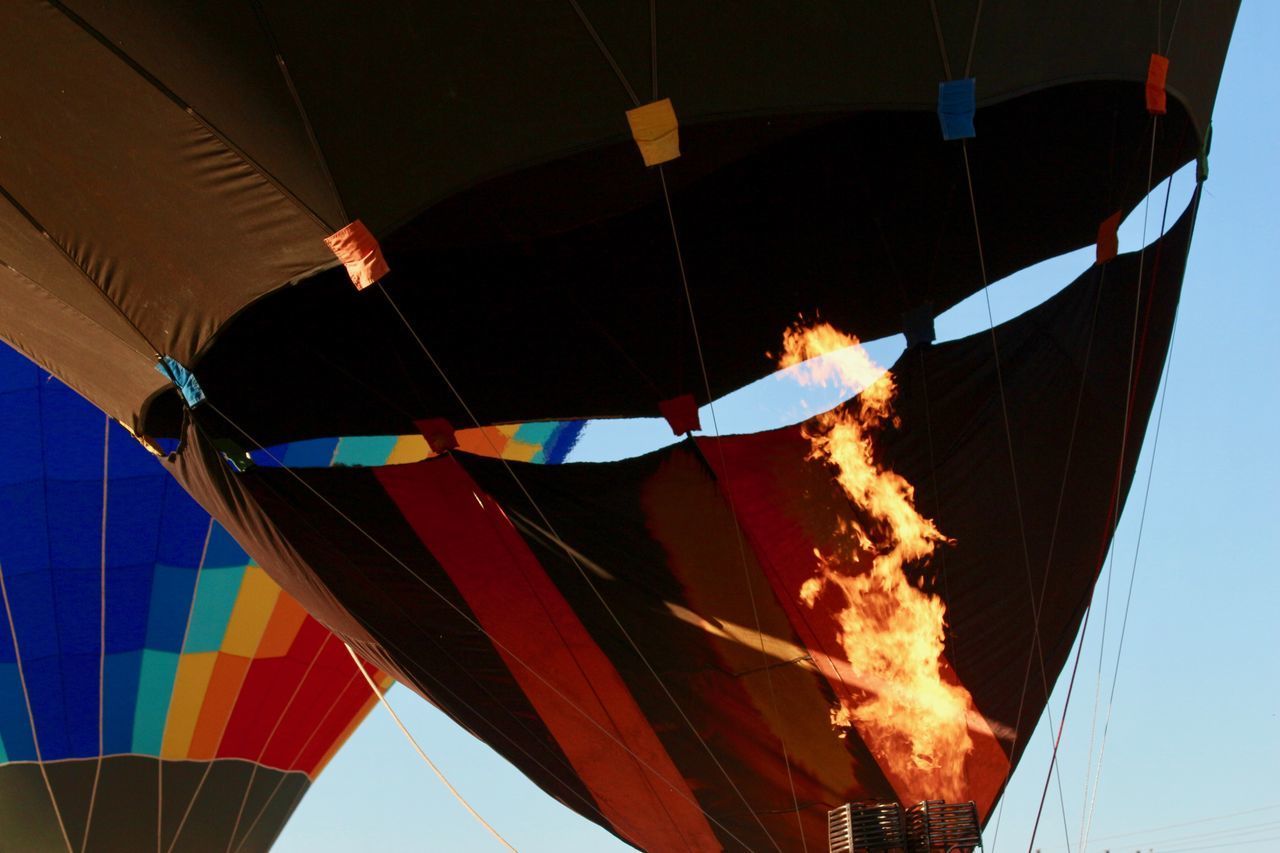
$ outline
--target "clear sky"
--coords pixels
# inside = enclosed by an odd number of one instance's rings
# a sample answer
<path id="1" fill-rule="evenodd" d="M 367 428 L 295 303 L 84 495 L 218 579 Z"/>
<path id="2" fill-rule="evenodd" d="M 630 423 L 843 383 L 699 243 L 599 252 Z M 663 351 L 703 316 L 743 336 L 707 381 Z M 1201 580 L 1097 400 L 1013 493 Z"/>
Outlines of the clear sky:
<path id="1" fill-rule="evenodd" d="M 1280 565 L 1276 552 L 1280 525 L 1280 263 L 1280 98 L 1280 2 L 1252 0 L 1241 11 L 1217 102 L 1211 163 L 1185 283 L 1157 447 L 1149 430 L 1135 485 L 1120 527 L 1107 575 L 1100 582 L 1061 747 L 1060 784 L 1052 784 L 1034 846 L 1045 853 L 1076 850 L 1089 801 L 1095 803 L 1088 850 L 1250 853 L 1280 850 Z M 375 710 L 307 795 L 276 847 L 282 851 L 427 851 L 500 850 L 417 758 L 381 708 Z M 402 686 L 389 697 L 426 750 L 470 801 L 521 851 L 603 851 L 628 848 L 546 796 L 484 746 Z M 1026 851 L 1049 761 L 1050 736 L 1043 719 L 985 837 L 987 851 Z M 1077 275 L 1093 259 L 1092 247 L 1027 271 L 990 288 L 997 321 L 1029 308 Z M 721 428 L 759 428 L 793 421 L 802 413 L 785 384 L 771 381 L 718 407 Z M 651 450 L 667 427 L 641 424 L 627 428 L 589 426 L 578 449 L 578 459 Z M 946 339 L 987 327 L 985 302 L 971 300 L 938 319 L 939 337 Z M 1127 589 L 1137 567 L 1100 777 L 1098 763 Z M 1122 229 L 1122 250 L 1140 246 L 1143 210 L 1139 208 Z M 1137 536 L 1147 472 L 1153 477 L 1139 550 Z M 1171 211 L 1187 199 L 1190 181 L 1175 181 Z M 872 353 L 889 362 L 901 343 L 885 340 Z M 1051 704 L 1057 721 L 1065 695 L 1064 677 Z M 1159 227 L 1159 209 L 1153 204 L 1151 231 Z"/>

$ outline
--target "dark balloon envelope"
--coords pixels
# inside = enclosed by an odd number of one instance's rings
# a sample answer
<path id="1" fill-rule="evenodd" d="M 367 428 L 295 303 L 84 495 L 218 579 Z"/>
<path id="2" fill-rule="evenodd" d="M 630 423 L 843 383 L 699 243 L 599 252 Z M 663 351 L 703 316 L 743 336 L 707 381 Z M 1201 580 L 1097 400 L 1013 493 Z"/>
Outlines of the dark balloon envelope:
<path id="1" fill-rule="evenodd" d="M 176 440 L 171 470 L 281 584 L 326 624 L 484 739 L 566 804 L 643 848 L 797 847 L 800 832 L 820 843 L 825 809 L 854 798 L 896 796 L 891 781 L 859 738 L 838 739 L 823 714 L 844 688 L 825 615 L 799 610 L 796 597 L 825 531 L 851 511 L 793 428 L 749 437 L 698 438 L 646 457 L 596 466 L 503 464 L 463 452 L 411 462 L 384 443 L 436 418 L 455 426 L 658 414 L 664 400 L 717 396 L 768 373 L 780 332 L 803 312 L 868 338 L 902 331 L 905 317 L 944 310 L 997 278 L 1094 240 L 1100 225 L 1203 151 L 1236 3 L 990 3 L 908 4 L 871 13 L 826 3 L 714 11 L 696 4 L 618 4 L 383 3 L 354 15 L 333 3 L 13 5 L 0 12 L 6 30 L 43 50 L 1 60 L 0 335 L 148 440 Z M 956 543 L 926 568 L 946 572 L 951 623 L 946 659 L 985 717 L 991 744 L 968 774 L 984 814 L 1006 781 L 1071 643 L 1129 484 L 1164 355 L 1194 219 L 1194 203 L 1151 248 L 1097 265 L 1044 305 L 996 329 L 992 335 L 910 349 L 898 365 L 900 428 L 883 436 L 884 460 L 916 484 L 921 507 Z M 376 234 L 391 270 L 375 292 L 355 290 L 323 239 L 358 217 Z M 642 165 L 624 111 L 669 97 L 679 118 L 680 157 L 657 170 Z M 976 77 L 976 138 L 944 142 L 935 111 L 942 80 Z M 208 401 L 189 411 L 154 362 L 169 355 L 197 375 Z M 227 445 L 279 445 L 284 463 L 234 472 L 223 461 Z M 1169 55 L 1166 113 L 1152 118 L 1145 93 L 1151 54 Z M 572 439 L 570 427 L 545 427 L 527 455 L 557 462 Z M 777 712 L 760 691 L 762 672 L 785 682 L 795 704 Z M 765 654 L 744 603 L 748 583 L 761 607 Z M 1022 688 L 1037 620 L 1041 652 Z M 1033 621 L 1031 597 L 1043 585 L 1043 612 Z"/>

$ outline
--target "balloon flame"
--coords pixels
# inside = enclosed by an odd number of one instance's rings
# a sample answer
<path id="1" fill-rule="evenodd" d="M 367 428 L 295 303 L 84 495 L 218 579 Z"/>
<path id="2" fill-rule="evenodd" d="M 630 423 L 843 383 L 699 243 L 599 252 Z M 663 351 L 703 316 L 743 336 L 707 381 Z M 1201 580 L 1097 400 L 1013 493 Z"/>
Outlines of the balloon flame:
<path id="1" fill-rule="evenodd" d="M 897 389 L 892 375 L 875 364 L 855 339 L 822 322 L 808 327 L 796 325 L 786 331 L 779 367 L 795 367 L 803 384 L 839 385 L 860 394 L 848 403 L 815 418 L 805 430 L 812 447 L 808 458 L 825 461 L 836 470 L 836 480 L 859 511 L 857 520 L 842 523 L 830 554 L 815 550 L 819 572 L 802 585 L 799 597 L 811 608 L 824 596 L 842 596 L 836 617 L 840 642 L 857 681 L 869 687 L 843 691 L 839 706 L 832 711 L 832 723 L 842 731 L 854 727 L 887 772 L 904 802 L 933 798 L 963 800 L 965 760 L 974 747 L 966 720 L 975 710 L 969 692 L 953 680 L 944 658 L 945 604 L 936 596 L 912 585 L 905 572 L 906 564 L 927 559 L 946 537 L 915 509 L 913 484 L 877 463 L 873 434 L 887 423 L 898 425 L 890 406 Z M 869 570 L 864 566 L 867 554 L 873 559 Z"/>

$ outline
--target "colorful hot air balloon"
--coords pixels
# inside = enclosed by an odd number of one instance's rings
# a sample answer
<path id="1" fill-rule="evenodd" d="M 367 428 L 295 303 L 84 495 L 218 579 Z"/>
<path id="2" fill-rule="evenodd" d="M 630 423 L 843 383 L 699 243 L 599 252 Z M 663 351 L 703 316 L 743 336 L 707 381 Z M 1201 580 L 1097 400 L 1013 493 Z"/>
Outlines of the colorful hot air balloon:
<path id="1" fill-rule="evenodd" d="M 1130 481 L 1168 340 L 1196 206 L 1142 253 L 1115 257 L 1113 224 L 1179 166 L 1206 155 L 1211 111 L 1237 4 L 1200 2 L 917 3 L 872 10 L 821 3 L 717 11 L 697 4 L 382 3 L 353 14 L 334 3 L 167 4 L 15 3 L 0 10 L 4 31 L 42 50 L 0 60 L 0 334 L 150 443 L 170 441 L 169 469 L 283 587 L 370 660 L 412 685 L 569 806 L 645 849 L 790 848 L 823 843 L 826 809 L 850 800 L 931 796 L 874 736 L 831 720 L 851 702 L 899 690 L 852 665 L 835 607 L 805 592 L 833 531 L 870 525 L 795 428 L 743 437 L 702 437 L 638 459 L 599 465 L 528 465 L 469 454 L 460 430 L 506 423 L 662 414 L 681 435 L 696 428 L 696 405 L 766 374 L 782 331 L 803 313 L 869 339 L 905 330 L 911 347 L 896 366 L 898 423 L 880 436 L 881 460 L 914 484 L 917 503 L 955 543 L 906 565 L 913 581 L 946 577 L 945 680 L 971 697 L 970 749 L 948 768 L 985 816 L 1016 762 L 1075 634 Z M 1007 273 L 1096 241 L 1099 263 L 1048 303 L 979 337 L 932 347 L 931 317 Z M 353 449 L 418 431 L 434 455 L 414 462 Z M 289 451 L 317 439 L 354 456 Z M 879 558 L 872 538 L 853 571 Z M 918 771 L 944 759 L 914 753 Z"/>
<path id="2" fill-rule="evenodd" d="M 267 850 L 309 785 L 375 701 L 342 644 L 284 593 L 122 428 L 111 423 L 68 388 L 5 346 L 0 356 L 0 580 L 4 609 L 0 629 L 0 848 L 7 850 L 207 850 Z"/>

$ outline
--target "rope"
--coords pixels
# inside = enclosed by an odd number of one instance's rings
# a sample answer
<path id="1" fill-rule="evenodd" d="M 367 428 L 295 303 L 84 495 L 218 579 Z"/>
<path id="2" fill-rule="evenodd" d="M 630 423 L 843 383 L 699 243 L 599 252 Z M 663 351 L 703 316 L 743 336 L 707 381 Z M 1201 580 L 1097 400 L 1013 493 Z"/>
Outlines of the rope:
<path id="1" fill-rule="evenodd" d="M 983 0 L 978 0 L 973 24 L 964 74 L 965 79 L 971 77 L 972 64 L 976 42 L 983 5 Z"/>
<path id="2" fill-rule="evenodd" d="M 500 843 L 509 850 L 516 853 L 516 849 L 473 808 L 428 756 L 405 726 L 395 711 L 387 701 L 383 692 L 379 689 L 350 645 L 344 644 L 357 668 L 382 706 L 387 710 L 395 724 L 417 753 L 458 802 Z"/>
<path id="3" fill-rule="evenodd" d="M 945 74 L 947 80 L 952 80 L 952 75 L 948 55 L 945 46 L 945 42 L 936 5 L 935 0 L 930 0 L 930 8 L 936 37 Z"/>
<path id="4" fill-rule="evenodd" d="M 35 721 L 25 677 L 16 629 L 4 580 L 3 567 L 0 565 L 0 595 L 3 599 L 5 611 L 13 644 L 18 674 L 31 731 L 37 764 L 52 806 L 65 845 L 68 853 L 74 852 L 42 757 Z"/>
<path id="5" fill-rule="evenodd" d="M 596 30 L 576 0 L 568 0 L 570 5 L 589 34 L 597 47 L 612 69 L 635 107 L 642 105 L 636 93 L 617 62 Z M 653 75 L 656 90 L 656 62 L 653 66 Z M 651 5 L 651 30 L 655 25 Z"/>
<path id="6" fill-rule="evenodd" d="M 100 564 L 100 650 L 98 696 L 98 755 L 81 847 L 82 852 L 87 849 L 104 755 L 104 704 L 106 644 L 105 639 L 108 501 L 110 416 L 104 416 Z"/>
<path id="7" fill-rule="evenodd" d="M 267 40 L 295 108 L 302 123 L 310 145 L 344 224 L 350 221 L 340 193 L 311 121 L 284 58 L 278 41 L 271 26 L 260 0 L 251 0 L 250 4 L 256 19 L 261 27 Z M 332 223 L 325 223 L 326 227 L 333 231 Z M 319 214 L 313 212 L 313 216 L 319 221 Z"/>

